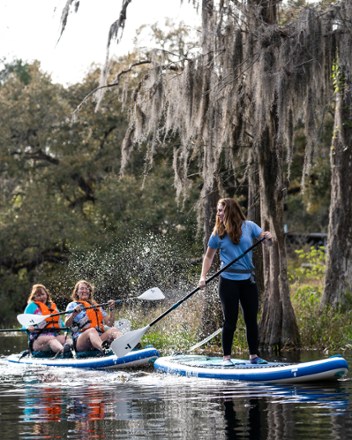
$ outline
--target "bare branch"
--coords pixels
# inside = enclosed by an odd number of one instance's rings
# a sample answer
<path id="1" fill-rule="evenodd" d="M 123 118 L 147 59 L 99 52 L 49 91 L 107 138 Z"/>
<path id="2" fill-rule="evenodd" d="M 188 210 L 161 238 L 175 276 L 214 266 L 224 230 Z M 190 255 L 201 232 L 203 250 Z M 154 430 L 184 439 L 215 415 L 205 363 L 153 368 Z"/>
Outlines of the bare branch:
<path id="1" fill-rule="evenodd" d="M 119 72 L 114 81 L 114 82 L 108 84 L 102 85 L 99 86 L 92 90 L 87 94 L 76 108 L 73 113 L 73 117 L 75 117 L 80 110 L 82 106 L 86 103 L 88 99 L 99 91 L 105 89 L 118 86 L 119 84 L 120 78 L 124 75 L 130 72 L 136 67 L 143 65 L 152 63 L 152 61 L 150 60 L 142 60 L 135 63 L 132 63 L 128 68 L 123 70 Z"/>

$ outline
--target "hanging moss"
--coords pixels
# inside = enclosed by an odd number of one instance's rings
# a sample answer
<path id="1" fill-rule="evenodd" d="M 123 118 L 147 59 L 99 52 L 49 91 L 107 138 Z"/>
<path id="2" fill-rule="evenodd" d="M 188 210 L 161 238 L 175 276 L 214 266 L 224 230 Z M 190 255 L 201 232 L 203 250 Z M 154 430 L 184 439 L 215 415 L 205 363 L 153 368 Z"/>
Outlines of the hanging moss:
<path id="1" fill-rule="evenodd" d="M 283 228 L 283 204 L 291 173 L 295 128 L 303 126 L 306 142 L 301 180 L 303 190 L 309 179 L 318 152 L 318 147 L 327 107 L 334 106 L 334 90 L 331 73 L 339 52 L 339 64 L 344 72 L 351 72 L 351 39 L 352 7 L 350 1 L 341 1 L 325 9 L 306 7 L 290 21 L 280 26 L 277 20 L 277 0 L 251 0 L 240 2 L 233 0 L 201 0 L 201 12 L 200 55 L 171 63 L 165 51 L 151 52 L 150 67 L 139 81 L 133 92 L 125 95 L 131 104 L 130 126 L 123 144 L 122 165 L 126 164 L 131 151 L 138 144 L 147 142 L 147 162 L 152 165 L 155 153 L 170 139 L 179 141 L 174 148 L 174 167 L 176 195 L 185 197 L 192 186 L 190 175 L 196 166 L 202 182 L 199 198 L 198 220 L 204 227 L 205 232 L 209 233 L 210 206 L 219 194 L 225 193 L 221 176 L 225 166 L 239 182 L 243 177 L 243 169 L 248 170 L 253 187 L 249 189 L 250 199 L 256 193 L 260 193 L 261 223 L 274 233 L 279 245 L 265 256 L 267 301 L 264 305 L 264 342 L 270 345 L 297 342 L 296 327 L 289 298 Z M 117 36 L 120 28 L 124 27 L 127 6 L 130 1 L 124 0 L 122 10 L 122 20 L 116 22 L 111 37 Z"/>

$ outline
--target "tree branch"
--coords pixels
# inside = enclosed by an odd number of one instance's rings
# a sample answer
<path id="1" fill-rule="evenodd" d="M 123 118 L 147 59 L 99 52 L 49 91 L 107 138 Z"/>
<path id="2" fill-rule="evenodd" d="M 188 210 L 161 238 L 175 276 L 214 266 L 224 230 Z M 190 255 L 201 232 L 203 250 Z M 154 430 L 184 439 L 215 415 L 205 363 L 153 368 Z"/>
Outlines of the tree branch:
<path id="1" fill-rule="evenodd" d="M 99 86 L 92 90 L 87 94 L 76 108 L 73 113 L 73 117 L 78 113 L 82 106 L 86 103 L 89 98 L 97 92 L 101 90 L 113 87 L 119 85 L 120 78 L 124 75 L 130 72 L 136 67 L 146 64 L 150 64 L 153 62 L 150 60 L 142 60 L 132 64 L 126 69 L 125 69 L 118 73 L 113 83 L 111 83 L 104 85 Z"/>

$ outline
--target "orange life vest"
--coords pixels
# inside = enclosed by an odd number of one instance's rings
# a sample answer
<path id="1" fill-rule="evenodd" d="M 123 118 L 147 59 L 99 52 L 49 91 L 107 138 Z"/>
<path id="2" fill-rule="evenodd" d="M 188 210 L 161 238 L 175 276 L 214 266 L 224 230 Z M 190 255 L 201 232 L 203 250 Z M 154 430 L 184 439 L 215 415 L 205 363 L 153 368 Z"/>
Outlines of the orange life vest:
<path id="1" fill-rule="evenodd" d="M 60 395 L 58 395 L 60 390 L 52 388 L 45 388 L 43 394 L 43 398 L 39 400 L 41 401 L 40 408 L 42 409 L 44 417 L 45 417 L 44 422 L 53 421 L 58 422 L 62 420 L 62 407 L 63 409 L 62 399 Z"/>
<path id="2" fill-rule="evenodd" d="M 46 304 L 39 301 L 34 301 L 35 304 L 40 308 L 42 316 L 43 315 L 49 315 L 59 313 L 56 304 L 52 302 L 49 308 Z M 58 316 L 53 316 L 45 320 L 47 323 L 45 328 L 60 328 L 59 319 L 61 318 Z"/>
<path id="3" fill-rule="evenodd" d="M 89 327 L 85 327 L 80 331 L 84 331 L 88 329 L 93 327 L 102 332 L 104 332 L 103 314 L 100 308 L 101 307 L 88 308 L 93 306 L 89 302 L 83 301 L 75 301 L 78 303 L 82 304 L 85 309 L 86 307 L 85 313 L 87 314 L 89 321 Z"/>
<path id="4" fill-rule="evenodd" d="M 88 404 L 89 410 L 88 418 L 90 421 L 103 420 L 105 415 L 105 402 L 102 400 L 98 400 L 100 401 L 95 401 L 91 402 Z"/>

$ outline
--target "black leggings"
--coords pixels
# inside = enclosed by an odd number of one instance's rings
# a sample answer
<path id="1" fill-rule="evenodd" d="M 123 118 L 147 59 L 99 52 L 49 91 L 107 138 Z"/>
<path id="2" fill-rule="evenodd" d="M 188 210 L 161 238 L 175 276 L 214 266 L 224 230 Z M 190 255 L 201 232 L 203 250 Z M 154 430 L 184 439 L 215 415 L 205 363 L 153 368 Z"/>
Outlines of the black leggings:
<path id="1" fill-rule="evenodd" d="M 243 314 L 246 327 L 246 335 L 250 354 L 258 354 L 258 327 L 257 323 L 258 303 L 258 292 L 256 284 L 252 283 L 250 279 L 238 281 L 227 279 L 220 277 L 219 286 L 219 294 L 222 306 L 224 321 L 222 335 L 223 356 L 230 356 L 233 342 L 234 332 L 235 332 L 238 318 L 239 304 L 241 304 Z"/>

